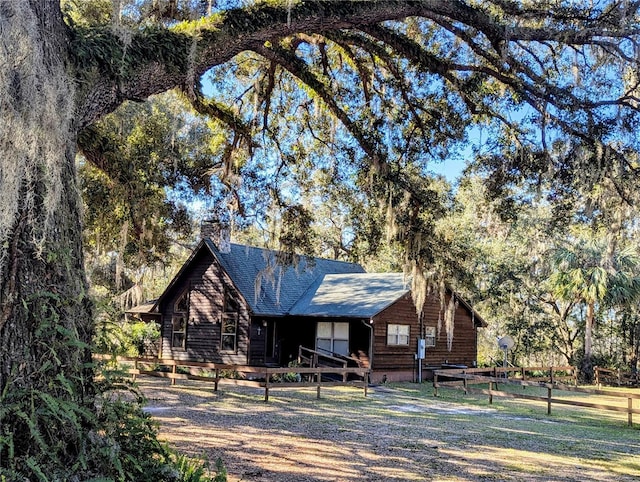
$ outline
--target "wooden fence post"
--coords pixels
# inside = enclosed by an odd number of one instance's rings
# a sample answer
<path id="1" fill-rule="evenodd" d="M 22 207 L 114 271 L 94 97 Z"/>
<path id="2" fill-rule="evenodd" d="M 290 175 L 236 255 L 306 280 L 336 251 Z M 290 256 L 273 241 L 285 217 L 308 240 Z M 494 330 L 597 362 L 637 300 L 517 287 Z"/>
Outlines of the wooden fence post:
<path id="1" fill-rule="evenodd" d="M 465 377 L 463 380 L 464 394 L 467 395 L 468 395 L 467 380 L 466 376 Z M 466 375 L 467 374 L 466 373 L 463 369 L 462 374 L 462 375 Z"/>
<path id="2" fill-rule="evenodd" d="M 269 384 L 270 376 L 268 371 L 269 370 L 265 371 L 265 392 L 264 401 L 267 402 L 268 402 L 269 398 Z"/>
<path id="3" fill-rule="evenodd" d="M 177 374 L 177 362 L 176 364 L 174 359 L 174 362 L 172 366 L 172 374 L 175 375 Z M 174 375 L 171 380 L 171 384 L 173 387 L 176 383 L 176 378 Z"/>
<path id="4" fill-rule="evenodd" d="M 434 371 L 434 379 L 433 383 L 434 391 L 434 397 L 437 397 L 438 395 L 438 375 L 436 371 Z"/>
<path id="5" fill-rule="evenodd" d="M 490 381 L 489 384 L 489 404 L 492 404 L 493 400 L 493 396 L 492 391 L 493 382 Z"/>
<path id="6" fill-rule="evenodd" d="M 321 397 L 321 379 L 322 379 L 320 371 L 319 373 L 318 371 L 316 375 L 317 379 L 317 399 L 320 399 Z"/>
<path id="7" fill-rule="evenodd" d="M 547 415 L 551 415 L 551 408 L 552 390 L 551 385 L 548 385 L 547 388 Z"/>
<path id="8" fill-rule="evenodd" d="M 219 377 L 220 376 L 219 369 L 217 366 L 215 369 L 215 370 L 214 391 L 217 392 L 218 391 Z"/>
<path id="9" fill-rule="evenodd" d="M 630 397 L 628 397 L 628 423 L 629 427 L 632 427 L 633 425 L 633 411 L 632 413 L 633 407 L 633 399 Z"/>

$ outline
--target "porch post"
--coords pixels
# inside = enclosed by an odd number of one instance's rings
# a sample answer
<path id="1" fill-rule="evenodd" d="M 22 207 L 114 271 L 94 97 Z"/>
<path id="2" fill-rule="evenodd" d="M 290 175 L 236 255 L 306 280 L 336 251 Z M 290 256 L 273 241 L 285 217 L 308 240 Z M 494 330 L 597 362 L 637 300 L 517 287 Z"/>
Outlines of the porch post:
<path id="1" fill-rule="evenodd" d="M 374 348 L 374 327 L 373 325 L 374 321 L 372 317 L 371 319 L 367 320 L 362 320 L 362 322 L 369 330 L 369 347 L 368 351 L 369 365 L 369 369 L 366 378 L 365 382 L 370 384 L 371 380 L 371 375 L 373 370 Z"/>

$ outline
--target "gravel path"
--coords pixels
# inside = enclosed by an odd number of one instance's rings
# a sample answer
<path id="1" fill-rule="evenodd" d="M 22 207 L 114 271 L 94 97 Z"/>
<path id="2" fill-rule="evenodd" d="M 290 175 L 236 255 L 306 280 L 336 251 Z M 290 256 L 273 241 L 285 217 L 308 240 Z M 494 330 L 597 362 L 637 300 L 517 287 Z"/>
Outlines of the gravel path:
<path id="1" fill-rule="evenodd" d="M 373 388 L 367 398 L 354 388 L 323 389 L 322 400 L 316 400 L 314 390 L 272 390 L 269 403 L 264 403 L 262 390 L 243 387 L 223 387 L 215 394 L 212 384 L 187 381 L 171 388 L 167 381 L 144 377 L 139 384 L 149 401 L 147 409 L 160 424 L 160 435 L 174 447 L 193 456 L 209 458 L 212 466 L 220 456 L 229 472 L 229 481 L 277 482 L 418 481 L 625 481 L 640 480 L 640 439 L 637 429 L 628 429 L 619 424 L 604 428 L 590 427 L 543 416 L 515 416 L 495 405 L 491 407 L 447 402 L 420 394 L 411 385 L 392 389 L 385 387 Z"/>

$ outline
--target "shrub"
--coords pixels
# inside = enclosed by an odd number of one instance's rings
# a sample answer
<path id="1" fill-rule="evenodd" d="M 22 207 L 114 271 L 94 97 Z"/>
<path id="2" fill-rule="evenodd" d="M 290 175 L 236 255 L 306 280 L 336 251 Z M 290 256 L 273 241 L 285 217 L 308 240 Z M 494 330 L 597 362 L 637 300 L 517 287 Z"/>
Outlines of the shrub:
<path id="1" fill-rule="evenodd" d="M 219 461 L 217 478 L 212 480 L 207 466 L 203 461 L 189 458 L 174 451 L 158 440 L 157 423 L 143 410 L 144 398 L 131 382 L 126 382 L 107 375 L 101 383 L 96 385 L 95 405 L 92 409 L 81 401 L 62 397 L 57 398 L 36 389 L 7 391 L 0 396 L 0 482 L 16 481 L 123 482 L 197 482 L 226 481 L 226 472 Z M 59 384 L 62 391 L 69 387 L 68 381 L 59 378 L 52 380 L 51 385 Z"/>

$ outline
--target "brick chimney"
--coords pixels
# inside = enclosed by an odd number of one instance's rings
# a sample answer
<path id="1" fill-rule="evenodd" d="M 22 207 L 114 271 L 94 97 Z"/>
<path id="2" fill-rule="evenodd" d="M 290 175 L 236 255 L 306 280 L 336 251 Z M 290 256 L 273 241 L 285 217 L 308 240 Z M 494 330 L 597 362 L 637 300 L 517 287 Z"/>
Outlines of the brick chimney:
<path id="1" fill-rule="evenodd" d="M 200 230 L 201 238 L 209 238 L 216 246 L 221 253 L 230 253 L 230 227 L 226 222 L 215 219 L 206 219 L 201 222 Z"/>

